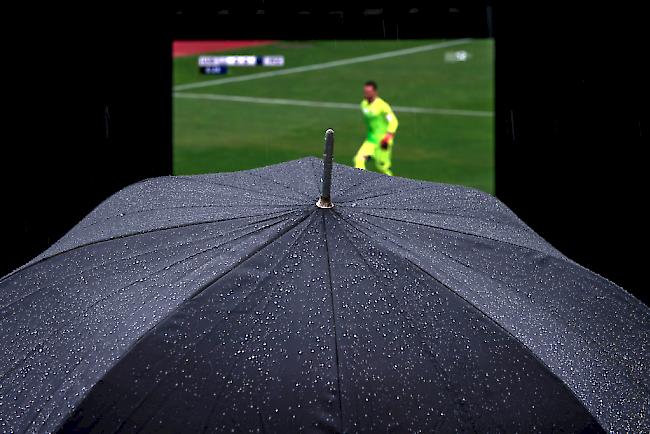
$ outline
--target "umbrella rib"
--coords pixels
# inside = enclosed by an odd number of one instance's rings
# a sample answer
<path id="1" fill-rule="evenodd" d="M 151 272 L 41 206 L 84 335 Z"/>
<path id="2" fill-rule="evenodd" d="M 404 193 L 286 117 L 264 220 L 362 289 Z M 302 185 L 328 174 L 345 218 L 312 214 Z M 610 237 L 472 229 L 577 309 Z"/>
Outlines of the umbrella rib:
<path id="1" fill-rule="evenodd" d="M 218 187 L 229 188 L 235 190 L 240 190 L 257 196 L 261 199 L 266 199 L 270 196 L 285 200 L 295 200 L 299 198 L 269 193 L 267 194 L 260 191 L 239 186 L 213 182 L 208 182 L 200 183 L 199 181 L 188 178 L 183 179 L 183 181 L 196 184 L 205 185 L 205 188 L 194 188 L 190 189 L 186 187 L 182 187 L 184 190 L 180 193 L 188 193 L 211 194 L 219 193 L 223 196 L 224 191 L 215 191 L 214 187 Z"/>
<path id="2" fill-rule="evenodd" d="M 313 213 L 309 213 L 293 225 L 290 226 L 287 230 L 283 232 L 280 236 L 285 233 L 286 233 L 296 227 L 308 217 L 314 213 L 312 212 Z M 231 271 L 244 261 L 240 261 L 232 267 L 228 270 L 227 270 L 220 276 L 215 279 L 212 279 L 212 282 L 214 282 L 222 277 Z M 125 354 L 129 352 L 137 343 L 139 341 L 147 334 L 151 332 L 151 328 L 149 331 L 144 333 L 134 344 L 133 342 L 131 346 L 127 351 L 126 349 Z M 178 307 L 177 308 L 167 314 L 166 318 L 167 318 L 177 311 Z M 265 247 L 271 243 L 269 242 L 263 245 L 260 249 Z M 185 300 L 188 300 L 194 297 L 194 295 L 190 296 Z M 159 324 L 161 323 L 165 320 L 161 320 L 161 321 L 156 324 Z M 11 370 L 10 371 L 5 373 L 3 376 L 9 373 Z M 55 333 L 59 331 L 61 329 L 57 329 Z M 279 237 L 275 237 L 273 240 L 277 239 Z M 304 229 L 301 233 L 301 236 L 303 232 L 304 234 Z M 64 421 L 63 420 L 62 424 L 66 422 Z M 203 264 L 198 267 L 205 265 Z M 28 353 L 27 357 L 30 355 Z M 26 358 L 23 358 L 23 360 L 26 359 Z M 297 242 L 297 240 L 293 243 Z M 141 308 L 137 310 L 143 309 Z M 252 256 L 251 254 L 249 257 Z M 181 262 L 183 261 L 178 261 Z M 109 370 L 111 369 L 110 367 Z"/>
<path id="3" fill-rule="evenodd" d="M 180 177 L 175 177 L 177 180 L 209 186 L 214 185 L 246 191 L 260 195 L 263 198 L 267 198 L 268 196 L 272 196 L 284 199 L 297 199 L 294 197 L 286 196 L 275 194 L 270 193 L 266 191 L 262 191 L 229 184 L 225 184 L 217 182 L 199 180 L 194 178 L 182 176 Z"/>
<path id="4" fill-rule="evenodd" d="M 561 384 L 565 387 L 565 388 L 582 407 L 591 415 L 591 412 L 586 405 L 570 387 L 551 369 L 549 365 L 545 362 L 519 338 L 498 322 L 492 318 L 479 307 L 444 283 L 422 267 L 406 255 L 402 255 L 406 260 L 422 272 L 441 285 L 453 294 L 461 299 L 499 329 L 500 329 L 517 342 L 539 363 Z M 361 230 L 348 220 L 344 218 L 348 224 L 372 240 L 371 235 Z M 395 241 L 387 239 L 396 246 L 408 253 L 408 249 L 398 244 Z M 375 225 L 371 225 L 383 231 L 384 229 Z M 399 253 L 389 249 L 394 255 Z M 592 415 L 595 419 L 597 415 Z M 600 425 L 601 422 L 597 419 Z"/>
<path id="5" fill-rule="evenodd" d="M 511 245 L 533 251 L 544 254 L 546 254 L 557 257 L 568 262 L 568 259 L 560 254 L 558 255 L 552 255 L 549 253 L 532 247 L 519 244 L 510 241 L 497 239 L 482 235 L 477 234 L 443 227 L 439 226 L 420 223 L 389 217 L 378 215 L 364 211 L 358 211 L 360 213 L 379 218 L 419 226 L 429 227 L 436 229 L 475 237 L 497 242 Z"/>
<path id="6" fill-rule="evenodd" d="M 514 294 L 521 299 L 522 297 L 513 286 L 495 277 L 489 275 L 483 271 L 472 267 L 455 258 L 447 253 L 444 250 L 439 252 L 448 258 L 473 272 L 479 273 L 490 279 L 498 282 L 502 285 L 515 290 Z M 607 349 L 585 333 L 580 329 L 578 324 L 575 324 L 580 335 L 585 339 L 589 341 L 599 348 L 601 352 L 605 357 L 618 364 L 619 363 L 611 359 L 613 357 Z M 567 324 L 571 323 L 570 319 L 555 312 L 553 306 L 542 298 L 541 303 L 547 306 L 547 309 L 544 309 L 545 312 L 561 320 Z M 512 243 L 504 242 L 505 243 L 513 246 L 538 252 L 537 250 L 528 248 L 527 247 Z M 467 234 L 464 232 L 457 232 L 466 235 L 490 239 L 486 237 L 482 237 L 472 234 Z M 625 368 L 629 371 L 630 375 L 634 377 L 639 377 L 635 374 L 626 366 Z M 397 221 L 419 225 L 419 223 L 417 223 L 401 220 Z M 438 227 L 422 224 L 424 226 L 437 228 Z M 558 258 L 563 260 L 565 258 Z M 377 227 L 374 223 L 373 226 Z M 445 230 L 447 229 L 441 228 L 439 228 Z"/>
<path id="7" fill-rule="evenodd" d="M 100 243 L 114 240 L 123 239 L 136 236 L 171 229 L 175 229 L 193 226 L 213 223 L 240 219 L 258 216 L 261 214 L 256 214 L 254 215 L 250 215 L 226 218 L 222 219 L 193 222 L 170 226 L 150 229 L 138 232 L 127 233 L 119 236 L 97 240 L 69 248 L 51 255 L 43 257 L 36 261 L 28 264 L 15 270 L 4 277 L 0 279 L 0 283 L 19 271 L 23 271 L 27 268 L 29 268 L 46 260 L 64 253 Z M 300 210 L 300 208 L 296 208 L 287 211 L 283 214 L 267 219 L 268 220 L 285 215 L 294 213 Z M 261 220 L 261 222 L 267 220 Z"/>
<path id="8" fill-rule="evenodd" d="M 210 220 L 205 220 L 186 223 L 163 227 L 154 228 L 137 232 L 126 233 L 115 237 L 105 238 L 78 245 L 42 258 L 35 262 L 20 268 L 0 279 L 0 283 L 8 277 L 19 271 L 37 264 L 46 259 L 57 256 L 64 253 L 81 248 L 108 241 L 127 238 L 135 236 L 147 234 L 155 232 L 194 226 L 235 220 L 268 215 L 268 214 L 254 214 Z M 297 212 L 300 208 L 296 208 L 281 212 L 284 214 L 279 214 L 270 218 L 261 220 L 259 222 L 270 220 L 277 217 Z"/>
<path id="9" fill-rule="evenodd" d="M 15 361 L 13 366 L 6 371 L 0 374 L 0 379 L 4 379 L 8 375 L 17 367 L 19 363 L 24 361 L 42 345 L 44 341 L 49 339 L 67 326 L 63 325 L 50 333 L 30 351 L 23 357 L 19 360 Z M 257 229 L 255 230 L 244 234 L 225 243 L 220 244 L 191 255 L 173 263 L 172 266 L 183 262 L 191 258 L 199 256 L 235 240 L 259 231 L 262 229 Z M 88 306 L 80 313 L 83 319 L 83 314 L 101 302 L 106 300 L 115 294 L 135 284 L 138 280 L 137 279 L 129 284 L 116 290 L 110 292 L 92 303 Z M 266 228 L 273 226 L 287 220 L 285 219 L 265 227 Z M 211 261 L 207 261 L 196 268 L 193 271 L 203 266 Z M 137 312 L 144 308 L 143 304 L 136 312 Z M 223 273 L 222 275 L 226 275 L 231 269 Z M 193 298 L 194 294 L 186 298 L 188 299 Z M 289 230 L 296 226 L 297 225 L 291 225 Z M 233 268 L 235 267 L 243 261 L 239 261 Z M 76 325 L 79 323 L 66 324 L 68 325 Z M 303 218 L 296 224 L 298 224 L 305 219 Z M 269 244 L 271 243 L 265 243 L 262 248 Z M 155 271 L 156 273 L 163 270 L 161 269 Z M 182 279 L 183 275 L 176 280 Z M 222 276 L 220 276 L 215 279 L 218 279 Z M 149 285 L 150 287 L 154 285 Z"/>
<path id="10" fill-rule="evenodd" d="M 14 367 L 3 373 L 1 378 L 3 379 L 13 371 L 17 367 L 18 363 L 22 362 L 27 359 L 30 355 L 34 353 L 35 349 L 42 345 L 43 342 L 40 342 L 28 353 L 21 360 L 14 362 Z M 61 327 L 48 335 L 45 339 L 48 339 L 58 333 L 63 327 Z M 116 291 L 112 292 L 109 296 L 99 300 L 98 302 L 106 299 L 116 292 L 127 287 L 132 285 L 134 282 L 123 288 L 121 288 Z M 51 389 L 56 389 L 68 379 L 67 376 L 60 381 L 57 386 Z M 178 261 L 171 265 L 175 265 L 187 259 L 186 257 L 184 260 Z M 141 307 L 135 311 L 138 312 L 144 307 Z M 208 250 L 206 250 L 199 253 L 200 254 L 204 253 Z M 48 415 L 48 419 L 52 416 L 50 415 L 52 414 Z M 178 278 L 175 282 L 179 280 Z M 72 325 L 76 325 L 76 323 Z M 96 303 L 92 304 L 95 305 Z M 29 426 L 26 427 L 29 428 Z M 198 267 L 203 265 L 203 264 Z"/>
<path id="11" fill-rule="evenodd" d="M 478 216 L 464 213 L 460 212 L 448 212 L 440 210 L 436 211 L 418 208 L 404 208 L 400 207 L 398 208 L 394 208 L 375 206 L 353 205 L 355 206 L 341 204 L 340 207 L 343 207 L 353 209 L 371 209 L 391 211 L 412 211 L 424 214 L 435 215 L 447 216 L 452 217 L 460 217 L 481 220 Z"/>
<path id="12" fill-rule="evenodd" d="M 331 274 L 331 259 L 327 231 L 327 226 L 325 223 L 325 213 L 322 213 L 322 222 L 324 230 L 324 237 L 326 253 L 327 271 L 327 280 L 330 291 L 330 298 L 332 313 L 333 326 L 335 346 L 335 359 L 337 374 L 337 389 L 339 397 L 339 416 L 340 418 L 339 425 L 343 431 L 343 415 L 342 396 L 340 372 L 339 343 L 337 327 L 335 303 L 334 298 L 334 293 Z"/>
<path id="13" fill-rule="evenodd" d="M 313 196 L 308 195 L 308 194 L 295 189 L 288 185 L 277 181 L 271 178 L 268 178 L 263 176 L 256 173 L 248 172 L 241 172 L 243 173 L 250 176 L 255 176 L 261 179 L 268 181 L 270 181 L 278 185 L 295 193 L 297 193 L 309 199 L 311 199 Z"/>
<path id="14" fill-rule="evenodd" d="M 133 216 L 138 214 L 158 211 L 162 211 L 186 209 L 209 208 L 223 207 L 231 208 L 240 207 L 249 208 L 253 207 L 266 208 L 293 208 L 304 205 L 302 202 L 297 204 L 283 204 L 255 205 L 247 204 L 235 205 L 229 204 L 225 206 L 221 204 L 193 205 L 188 206 L 170 207 L 152 208 L 137 210 L 133 212 L 130 212 L 107 216 L 97 220 L 92 221 L 84 225 L 79 224 L 79 228 L 87 228 L 99 224 L 117 217 Z M 268 213 L 264 214 L 255 214 L 249 216 L 264 215 L 268 215 Z M 278 212 L 284 212 L 283 211 L 276 211 Z"/>
<path id="15" fill-rule="evenodd" d="M 361 186 L 367 187 L 371 187 L 372 185 L 384 180 L 387 178 L 376 173 L 371 173 L 376 177 L 368 182 L 363 181 L 356 184 L 355 184 L 348 189 L 347 188 L 345 192 L 349 197 L 349 194 L 354 192 L 354 190 Z M 419 181 L 411 180 L 411 181 L 420 183 L 424 181 Z M 420 188 L 422 187 L 418 187 L 416 188 Z"/>
<path id="16" fill-rule="evenodd" d="M 630 376 L 639 380 L 639 386 L 646 391 L 650 390 L 643 377 L 641 374 L 636 374 L 629 366 L 622 364 L 602 345 L 597 341 L 592 338 L 576 325 L 575 329 L 578 335 L 595 346 L 601 354 L 613 364 L 621 366 Z M 502 285 L 514 289 L 512 286 L 496 278 L 493 278 L 480 270 L 471 267 L 465 264 L 443 251 L 441 253 L 453 261 L 465 267 L 474 272 L 483 274 L 489 278 L 498 282 Z M 553 311 L 553 307 L 549 303 L 542 300 L 542 304 L 546 305 L 546 308 L 542 308 L 543 311 L 560 320 L 567 325 L 571 322 L 567 318 Z M 409 249 L 396 243 L 397 242 L 391 240 L 391 242 L 406 251 L 410 251 Z M 368 224 L 381 230 L 384 229 L 369 222 Z M 515 295 L 521 299 L 521 297 L 515 290 Z M 526 247 L 515 245 L 517 247 L 525 248 Z"/>
<path id="17" fill-rule="evenodd" d="M 431 187 L 428 185 L 424 185 L 422 186 L 402 189 L 400 188 L 379 194 L 357 198 L 346 199 L 345 196 L 337 200 L 337 203 L 343 203 L 360 201 L 369 199 L 388 196 L 399 193 L 409 193 Z"/>
<path id="18" fill-rule="evenodd" d="M 631 370 L 628 366 L 615 359 L 613 355 L 601 344 L 586 333 L 580 328 L 580 324 L 576 321 L 571 321 L 571 319 L 556 312 L 556 308 L 544 299 L 539 300 L 544 307 L 540 307 L 544 312 L 557 319 L 566 325 L 573 323 L 577 334 L 597 348 L 601 354 L 613 364 L 621 366 L 625 369 L 630 376 L 638 379 L 644 390 L 648 391 L 650 390 L 646 384 L 647 379 Z M 495 277 L 491 276 L 480 269 L 474 268 L 466 264 L 441 250 L 441 252 L 444 256 L 466 268 L 472 272 L 484 275 L 489 279 L 498 282 L 497 286 L 502 294 L 506 293 L 499 287 L 504 286 L 512 289 L 515 296 L 520 299 L 523 299 L 515 287 Z M 401 247 L 407 250 L 405 247 Z M 515 304 L 520 305 L 520 303 Z"/>
<path id="19" fill-rule="evenodd" d="M 382 280 L 383 280 L 372 267 L 363 255 L 362 255 L 357 246 L 350 238 L 346 231 L 342 231 L 345 237 L 356 253 L 366 265 L 366 267 L 375 277 L 381 288 L 384 288 L 385 285 Z M 433 363 L 437 368 L 437 369 L 450 384 L 454 384 L 455 383 L 442 367 L 442 366 L 436 359 L 433 351 L 417 328 L 415 328 L 415 332 L 422 340 L 430 356 Z M 407 304 L 403 305 L 406 316 L 412 322 L 418 324 L 418 322 L 410 313 L 408 309 L 409 305 Z M 341 215 L 334 211 L 334 213 L 338 219 L 348 225 L 350 224 Z M 360 231 L 359 230 L 353 227 L 355 230 Z M 362 231 L 361 233 L 365 235 Z"/>
<path id="20" fill-rule="evenodd" d="M 126 257 L 122 257 L 103 262 L 101 264 L 88 267 L 73 273 L 69 273 L 54 281 L 48 283 L 49 287 L 53 282 L 60 282 L 68 278 L 73 277 L 109 264 L 136 258 L 155 252 L 160 252 L 186 244 L 190 246 L 196 243 L 212 239 L 218 238 L 218 236 L 212 235 L 210 236 L 194 240 L 190 243 L 184 240 L 173 245 L 170 245 L 160 250 L 154 249 L 150 250 Z M 0 307 L 0 312 L 2 312 L 13 305 L 47 288 L 37 287 L 36 289 L 5 305 Z M 252 224 L 257 224 L 271 220 L 274 218 L 282 217 L 282 215 L 266 218 L 247 223 L 247 224 L 222 233 L 221 236 L 237 232 Z"/>
<path id="21" fill-rule="evenodd" d="M 285 260 L 289 253 L 289 249 L 287 249 L 286 253 L 276 264 L 270 271 L 269 269 L 269 275 L 263 281 L 269 278 L 272 274 L 273 270 Z M 295 239 L 291 246 L 291 247 L 295 246 L 302 237 L 311 223 L 306 225 L 306 226 Z M 208 421 L 210 417 L 219 400 L 215 399 L 212 406 L 210 411 L 206 413 Z M 253 293 L 251 290 L 248 295 L 235 306 L 229 310 L 231 311 L 241 305 L 245 299 L 247 299 L 249 295 Z M 229 370 L 228 377 L 230 377 L 235 364 L 232 363 Z M 265 311 L 268 306 L 269 296 L 268 293 L 264 300 L 266 300 Z M 313 217 L 314 213 L 313 212 L 308 215 L 300 222 L 298 224 L 305 220 L 309 217 Z M 204 423 L 204 429 L 201 431 L 204 432 L 207 430 L 207 423 Z M 264 339 L 268 334 L 269 330 L 267 329 L 262 339 Z M 295 225 L 294 228 L 298 226 L 299 225 Z M 214 326 L 210 329 L 213 330 Z M 261 282 L 257 285 L 261 284 Z"/>
<path id="22" fill-rule="evenodd" d="M 348 193 L 355 191 L 353 190 L 362 185 L 368 186 L 366 185 L 370 184 L 365 180 L 358 183 L 356 183 L 348 187 L 347 188 L 346 186 L 345 193 L 350 194 Z M 377 179 L 374 179 L 370 182 L 373 182 Z M 375 174 L 379 176 L 381 175 L 377 174 Z M 375 172 L 371 172 L 369 173 L 373 173 Z"/>
<path id="23" fill-rule="evenodd" d="M 242 263 L 259 252 L 271 243 L 271 242 L 265 244 L 252 254 L 246 257 L 204 286 L 204 288 L 187 298 L 185 302 L 172 311 L 167 314 L 166 318 L 158 322 L 157 326 L 161 325 L 169 319 L 183 305 L 187 303 L 187 300 L 192 300 L 205 289 L 218 281 L 238 267 Z M 238 302 L 232 308 L 228 309 L 228 313 L 235 309 L 248 299 L 260 285 L 272 276 L 273 270 L 285 260 L 290 252 L 288 248 L 286 252 L 269 272 L 265 279 L 258 281 L 257 286 L 248 293 Z M 209 336 L 210 334 L 223 320 L 215 322 L 196 342 L 193 347 L 189 347 L 177 357 L 174 366 L 181 360 L 201 342 Z M 122 422 L 116 432 L 119 432 L 124 425 L 135 411 L 144 403 L 146 399 L 154 390 L 159 385 L 162 378 L 159 378 L 154 384 L 152 388 L 140 399 L 135 407 L 130 413 Z M 307 215 L 280 235 L 281 236 L 294 229 L 301 223 L 314 214 L 313 212 Z M 143 340 L 145 336 L 151 334 L 153 329 L 150 329 L 133 344 L 124 354 L 128 354 L 137 344 L 137 342 Z M 309 225 L 309 223 L 293 241 L 292 247 L 301 239 Z M 266 301 L 265 310 L 268 308 L 270 298 L 268 294 L 258 302 Z M 230 376 L 235 366 L 234 362 L 230 364 L 228 376 Z M 166 399 L 176 390 L 177 386 L 174 386 L 166 395 Z M 161 358 L 150 370 L 154 370 L 162 360 Z M 270 332 L 267 329 L 262 339 Z M 248 345 L 251 341 L 247 341 L 244 345 Z M 272 240 L 278 239 L 278 236 Z M 218 401 L 218 398 L 213 401 Z"/>
<path id="24" fill-rule="evenodd" d="M 224 275 L 230 272 L 246 260 L 253 256 L 254 254 L 263 249 L 272 243 L 285 234 L 294 229 L 313 214 L 313 209 L 311 212 L 307 212 L 298 220 L 283 230 L 273 235 L 276 235 L 270 238 L 264 243 L 258 247 L 257 251 L 240 259 L 236 264 L 220 276 L 212 280 L 212 282 L 205 285 L 200 289 L 193 294 L 190 298 L 194 298 L 204 291 L 208 287 L 215 281 L 219 279 Z"/>

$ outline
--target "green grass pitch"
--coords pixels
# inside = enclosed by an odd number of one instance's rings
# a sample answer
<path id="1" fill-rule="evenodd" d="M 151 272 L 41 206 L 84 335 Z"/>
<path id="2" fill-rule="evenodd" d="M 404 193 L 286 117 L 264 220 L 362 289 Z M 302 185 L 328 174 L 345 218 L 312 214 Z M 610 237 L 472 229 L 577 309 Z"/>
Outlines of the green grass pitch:
<path id="1" fill-rule="evenodd" d="M 361 110 L 264 104 L 244 102 L 173 98 L 173 158 L 175 175 L 242 170 L 309 156 L 322 156 L 324 130 L 335 129 L 335 162 L 352 165 L 352 157 L 362 142 L 365 134 Z M 472 40 L 465 44 L 407 55 L 299 73 L 224 84 L 182 91 L 193 93 L 360 104 L 362 85 L 367 79 L 378 82 L 380 96 L 393 106 L 492 112 L 494 101 L 493 40 Z M 396 176 L 465 185 L 494 194 L 494 116 L 467 116 L 401 112 L 395 108 L 399 123 L 393 154 L 393 170 Z M 217 54 L 285 55 L 285 68 L 357 57 L 434 43 L 428 40 L 383 41 L 281 41 L 265 46 L 242 48 Z M 205 76 L 198 73 L 197 56 L 174 58 L 174 85 L 270 71 L 274 68 L 232 68 L 225 76 Z M 466 62 L 445 63 L 445 52 L 464 50 L 471 55 Z M 370 161 L 367 168 L 375 169 Z"/>

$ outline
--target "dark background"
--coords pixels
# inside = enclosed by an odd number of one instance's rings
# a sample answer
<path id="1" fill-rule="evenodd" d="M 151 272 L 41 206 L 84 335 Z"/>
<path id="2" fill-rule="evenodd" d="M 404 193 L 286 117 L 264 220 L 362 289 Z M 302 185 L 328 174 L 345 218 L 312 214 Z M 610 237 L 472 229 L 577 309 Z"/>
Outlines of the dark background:
<path id="1" fill-rule="evenodd" d="M 626 5 L 592 4 L 587 7 L 554 2 L 532 5 L 494 5 L 490 2 L 394 2 L 388 6 L 329 1 L 319 5 L 265 1 L 225 1 L 199 7 L 164 6 L 154 10 L 108 5 L 93 8 L 41 6 L 8 9 L 3 12 L 6 83 L 2 98 L 5 130 L 2 152 L 2 245 L 1 276 L 26 262 L 52 244 L 106 197 L 123 187 L 144 178 L 171 174 L 171 40 L 187 38 L 379 38 L 494 37 L 496 50 L 496 194 L 532 228 L 570 258 L 612 280 L 649 304 L 649 292 L 642 280 L 645 235 L 640 224 L 647 197 L 641 183 L 642 166 L 641 147 L 648 142 L 648 123 L 641 113 L 641 98 L 647 95 L 645 83 L 649 74 L 640 61 L 647 51 L 641 40 L 641 11 Z"/>

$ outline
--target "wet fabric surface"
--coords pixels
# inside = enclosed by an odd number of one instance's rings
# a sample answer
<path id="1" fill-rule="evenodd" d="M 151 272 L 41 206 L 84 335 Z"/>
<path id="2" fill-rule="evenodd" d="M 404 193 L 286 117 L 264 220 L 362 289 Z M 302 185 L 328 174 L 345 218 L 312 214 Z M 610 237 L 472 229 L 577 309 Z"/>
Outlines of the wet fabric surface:
<path id="1" fill-rule="evenodd" d="M 648 379 L 649 309 L 616 285 L 569 260 L 533 232 L 506 207 L 490 195 L 462 187 L 388 177 L 335 164 L 332 182 L 333 209 L 317 209 L 322 160 L 308 158 L 244 172 L 151 179 L 131 186 L 111 197 L 38 258 L 0 281 L 1 335 L 0 426 L 3 431 L 187 432 L 202 431 L 284 432 L 307 431 L 343 432 L 522 431 L 642 431 L 650 429 Z"/>

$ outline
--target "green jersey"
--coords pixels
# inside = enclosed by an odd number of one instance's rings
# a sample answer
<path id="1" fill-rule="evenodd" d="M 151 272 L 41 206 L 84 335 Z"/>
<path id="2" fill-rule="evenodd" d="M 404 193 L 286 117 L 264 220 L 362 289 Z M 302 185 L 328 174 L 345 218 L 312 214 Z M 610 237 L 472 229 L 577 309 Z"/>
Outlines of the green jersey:
<path id="1" fill-rule="evenodd" d="M 367 128 L 367 136 L 366 140 L 376 144 L 379 144 L 386 133 L 395 133 L 398 125 L 398 121 L 389 104 L 377 96 L 370 104 L 365 98 L 360 105 L 363 113 Z"/>

